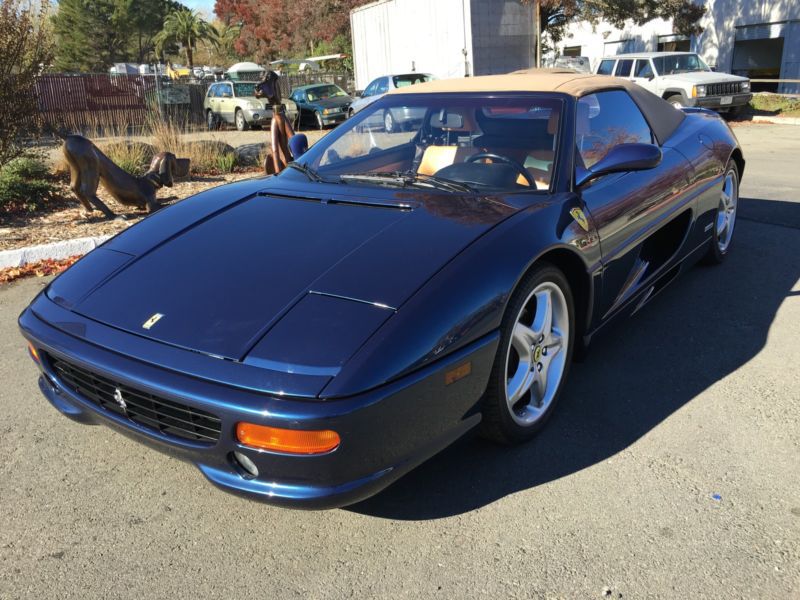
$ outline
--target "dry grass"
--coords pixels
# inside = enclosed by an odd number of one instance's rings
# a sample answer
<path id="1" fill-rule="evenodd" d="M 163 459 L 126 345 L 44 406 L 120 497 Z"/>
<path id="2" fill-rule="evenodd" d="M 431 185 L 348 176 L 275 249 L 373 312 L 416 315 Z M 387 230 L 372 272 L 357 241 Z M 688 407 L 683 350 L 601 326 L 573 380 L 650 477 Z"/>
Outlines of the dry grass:
<path id="1" fill-rule="evenodd" d="M 213 136 L 209 140 L 189 141 L 185 140 L 180 127 L 176 123 L 154 120 L 150 124 L 149 131 L 153 141 L 153 145 L 160 151 L 172 152 L 177 157 L 190 159 L 192 173 L 231 173 L 236 165 L 236 160 L 233 148 Z"/>

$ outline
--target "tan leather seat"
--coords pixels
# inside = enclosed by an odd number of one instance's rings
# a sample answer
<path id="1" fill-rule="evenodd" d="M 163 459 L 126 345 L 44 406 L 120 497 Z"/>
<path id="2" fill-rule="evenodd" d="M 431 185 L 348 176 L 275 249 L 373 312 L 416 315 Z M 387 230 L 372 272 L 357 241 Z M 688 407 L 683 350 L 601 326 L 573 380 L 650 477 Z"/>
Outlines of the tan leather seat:
<path id="1" fill-rule="evenodd" d="M 476 148 L 451 145 L 449 146 L 428 146 L 425 150 L 420 164 L 417 170 L 418 173 L 426 175 L 433 175 L 443 168 L 458 162 L 463 162 L 469 156 L 477 152 Z"/>

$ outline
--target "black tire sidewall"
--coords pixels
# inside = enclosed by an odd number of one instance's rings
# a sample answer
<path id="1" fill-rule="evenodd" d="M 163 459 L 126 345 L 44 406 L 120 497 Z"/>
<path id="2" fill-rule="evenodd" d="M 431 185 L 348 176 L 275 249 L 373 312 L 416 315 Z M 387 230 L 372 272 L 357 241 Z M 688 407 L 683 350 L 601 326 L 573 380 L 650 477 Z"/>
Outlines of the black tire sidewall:
<path id="1" fill-rule="evenodd" d="M 568 376 L 575 345 L 576 328 L 574 301 L 569 283 L 564 274 L 556 267 L 548 263 L 543 262 L 534 266 L 519 284 L 506 310 L 501 327 L 501 334 L 487 392 L 484 398 L 485 416 L 490 415 L 489 422 L 485 423 L 484 432 L 490 438 L 507 443 L 518 443 L 530 439 L 543 427 L 557 406 Z M 520 425 L 512 418 L 505 399 L 506 389 L 506 360 L 512 332 L 518 315 L 533 289 L 543 282 L 551 282 L 558 286 L 564 295 L 567 305 L 570 327 L 567 345 L 564 371 L 558 388 L 550 405 L 542 416 L 533 424 L 526 426 Z"/>

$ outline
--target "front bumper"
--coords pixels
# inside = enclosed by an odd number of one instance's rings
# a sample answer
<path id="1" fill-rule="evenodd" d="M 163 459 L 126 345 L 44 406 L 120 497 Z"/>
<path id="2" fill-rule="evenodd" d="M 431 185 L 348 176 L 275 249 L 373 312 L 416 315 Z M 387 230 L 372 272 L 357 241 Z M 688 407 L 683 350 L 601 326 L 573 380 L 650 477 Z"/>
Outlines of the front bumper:
<path id="1" fill-rule="evenodd" d="M 329 125 L 336 124 L 344 122 L 347 118 L 347 112 L 342 112 L 340 113 L 334 113 L 326 115 L 320 113 L 322 120 L 325 125 Z"/>
<path id="2" fill-rule="evenodd" d="M 743 106 L 748 104 L 752 98 L 752 93 L 741 93 L 727 96 L 711 96 L 698 98 L 694 99 L 694 106 L 716 110 L 726 110 L 735 107 Z M 731 98 L 731 103 L 723 104 L 723 98 L 727 98 Z"/>
<path id="3" fill-rule="evenodd" d="M 271 122 L 273 114 L 272 107 L 264 109 L 243 109 L 245 120 L 250 124 L 262 125 Z M 287 111 L 286 114 L 290 121 L 295 121 L 297 116 L 297 111 Z"/>
<path id="4" fill-rule="evenodd" d="M 492 334 L 420 371 L 361 395 L 340 400 L 292 399 L 203 379 L 148 361 L 147 356 L 131 356 L 122 348 L 101 347 L 81 337 L 80 317 L 61 308 L 42 295 L 20 316 L 21 333 L 41 352 L 39 388 L 52 405 L 65 415 L 78 422 L 107 425 L 136 440 L 195 464 L 210 482 L 221 488 L 272 504 L 300 508 L 318 509 L 344 506 L 370 497 L 457 439 L 481 420 L 476 406 L 485 388 L 497 344 L 497 334 Z M 212 413 L 221 419 L 220 437 L 214 444 L 202 443 L 171 436 L 102 407 L 64 385 L 53 368 L 49 356 L 63 360 L 129 387 Z M 235 435 L 236 424 L 241 421 L 292 429 L 332 429 L 341 435 L 341 446 L 327 454 L 308 456 L 286 455 L 252 449 L 239 443 Z M 472 376 L 446 386 L 444 372 L 469 360 L 473 364 Z M 257 466 L 260 475 L 250 479 L 232 458 L 234 450 L 243 453 Z M 63 322 L 52 318 L 59 310 L 70 316 Z"/>

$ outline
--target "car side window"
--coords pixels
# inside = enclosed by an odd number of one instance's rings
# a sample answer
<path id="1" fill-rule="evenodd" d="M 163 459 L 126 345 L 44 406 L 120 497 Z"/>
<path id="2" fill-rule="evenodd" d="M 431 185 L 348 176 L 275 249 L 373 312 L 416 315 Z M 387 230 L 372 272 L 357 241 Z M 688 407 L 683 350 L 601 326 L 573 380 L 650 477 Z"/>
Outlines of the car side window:
<path id="1" fill-rule="evenodd" d="M 215 85 L 212 85 L 208 88 L 206 96 L 207 98 L 211 98 L 215 97 L 218 85 L 214 84 Z"/>
<path id="2" fill-rule="evenodd" d="M 229 98 L 233 97 L 232 87 L 227 84 L 223 84 L 219 86 L 218 97 L 225 98 Z"/>
<path id="3" fill-rule="evenodd" d="M 613 90 L 588 95 L 580 98 L 577 104 L 576 139 L 577 150 L 585 168 L 589 168 L 605 157 L 612 148 L 618 145 L 628 143 L 653 143 L 653 135 L 647 122 L 636 104 L 625 90 Z"/>
<path id="4" fill-rule="evenodd" d="M 648 59 L 640 59 L 636 61 L 634 73 L 634 77 L 641 78 L 648 78 L 654 76 L 653 70 Z"/>
<path id="5" fill-rule="evenodd" d="M 363 93 L 363 97 L 367 97 L 370 96 L 375 95 L 375 91 L 378 85 L 379 79 L 376 79 L 371 82 L 364 91 Z"/>
<path id="6" fill-rule="evenodd" d="M 630 59 L 620 60 L 617 64 L 615 71 L 615 76 L 622 77 L 626 77 L 630 76 L 631 71 L 634 61 Z"/>
<path id="7" fill-rule="evenodd" d="M 387 76 L 380 79 L 376 88 L 376 94 L 384 94 L 388 92 L 389 86 L 389 82 Z"/>
<path id="8" fill-rule="evenodd" d="M 604 75 L 611 75 L 613 72 L 615 60 L 602 60 L 597 70 L 597 74 Z"/>

